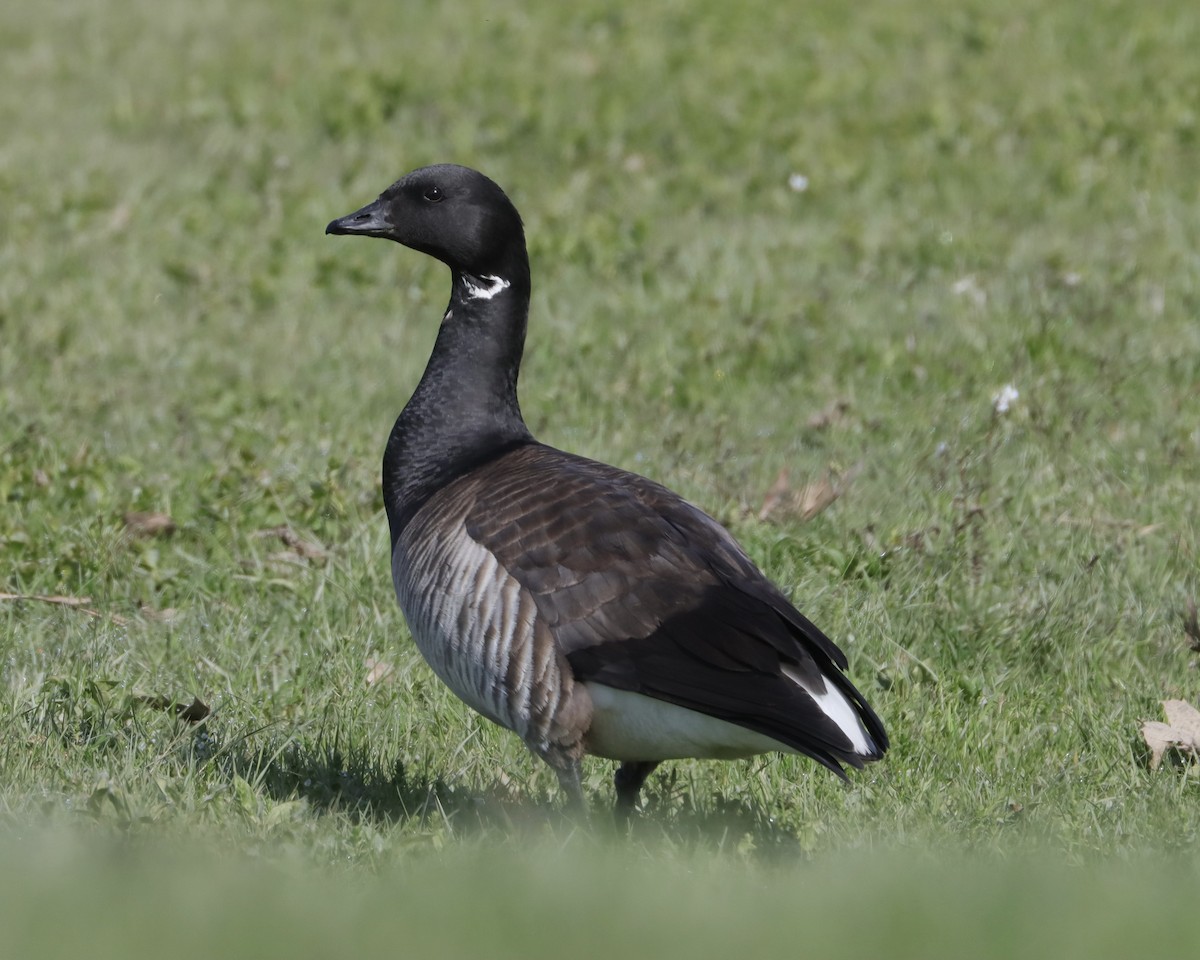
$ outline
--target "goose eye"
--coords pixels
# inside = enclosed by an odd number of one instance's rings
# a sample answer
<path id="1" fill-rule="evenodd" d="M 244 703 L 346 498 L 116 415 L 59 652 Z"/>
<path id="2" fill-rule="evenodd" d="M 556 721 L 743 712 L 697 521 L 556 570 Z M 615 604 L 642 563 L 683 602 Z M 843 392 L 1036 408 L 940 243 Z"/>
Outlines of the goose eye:
<path id="1" fill-rule="evenodd" d="M 423 195 L 426 200 L 434 203 L 439 202 L 444 199 L 444 195 L 438 186 L 430 186 L 425 190 Z"/>

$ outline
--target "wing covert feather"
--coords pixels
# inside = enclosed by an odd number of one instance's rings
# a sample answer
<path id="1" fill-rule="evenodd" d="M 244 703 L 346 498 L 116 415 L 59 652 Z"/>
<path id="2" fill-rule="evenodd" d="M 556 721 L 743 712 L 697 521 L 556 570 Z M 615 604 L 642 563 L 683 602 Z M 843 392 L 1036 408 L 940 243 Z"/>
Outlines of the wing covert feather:
<path id="1" fill-rule="evenodd" d="M 534 598 L 540 620 L 546 624 L 579 680 L 589 680 L 658 698 L 758 730 L 840 771 L 839 761 L 862 764 L 844 732 L 794 678 L 820 693 L 831 684 L 853 704 L 878 753 L 888 744 L 880 721 L 842 672 L 846 657 L 767 580 L 723 527 L 669 490 L 640 476 L 533 443 L 510 452 L 470 477 L 474 501 L 464 520 L 467 533 L 487 549 Z"/>

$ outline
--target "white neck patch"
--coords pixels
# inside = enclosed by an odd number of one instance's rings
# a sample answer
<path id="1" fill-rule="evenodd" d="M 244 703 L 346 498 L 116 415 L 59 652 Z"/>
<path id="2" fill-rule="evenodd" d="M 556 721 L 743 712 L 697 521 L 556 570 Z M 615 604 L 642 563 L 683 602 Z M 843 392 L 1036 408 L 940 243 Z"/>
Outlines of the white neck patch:
<path id="1" fill-rule="evenodd" d="M 496 276 L 482 276 L 480 280 L 490 281 L 489 287 L 483 287 L 477 286 L 464 276 L 464 284 L 466 288 L 468 299 L 480 299 L 489 300 L 510 286 L 509 280 Z"/>

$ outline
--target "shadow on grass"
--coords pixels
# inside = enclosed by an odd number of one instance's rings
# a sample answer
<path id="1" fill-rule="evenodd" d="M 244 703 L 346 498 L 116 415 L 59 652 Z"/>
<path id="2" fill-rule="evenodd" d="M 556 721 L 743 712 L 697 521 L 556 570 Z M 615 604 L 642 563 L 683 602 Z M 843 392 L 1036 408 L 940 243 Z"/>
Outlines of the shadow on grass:
<path id="1" fill-rule="evenodd" d="M 347 753 L 335 747 L 288 745 L 277 751 L 226 756 L 226 768 L 278 802 L 303 799 L 313 811 L 388 826 L 410 823 L 424 828 L 443 828 L 458 836 L 522 837 L 534 833 L 574 832 L 583 826 L 557 795 L 536 797 L 500 783 L 484 791 L 450 783 L 426 772 L 415 774 L 400 759 L 390 764 L 360 752 Z M 727 798 L 717 794 L 694 799 L 669 768 L 650 780 L 644 793 L 642 811 L 629 823 L 628 840 L 664 842 L 681 847 L 733 851 L 759 861 L 795 860 L 807 855 L 797 831 L 774 820 L 773 810 L 750 798 Z M 612 813 L 614 794 L 606 787 L 590 793 L 588 829 L 598 835 L 625 838 L 626 832 L 616 826 Z"/>
<path id="2" fill-rule="evenodd" d="M 33 732 L 72 750 L 84 750 L 98 758 L 128 757 L 146 744 L 174 744 L 158 759 L 177 771 L 193 765 L 226 784 L 245 811 L 260 817 L 259 797 L 277 804 L 300 800 L 315 814 L 383 826 L 411 826 L 418 833 L 519 840 L 541 833 L 563 838 L 584 828 L 576 814 L 566 809 L 555 787 L 546 793 L 529 784 L 506 780 L 481 789 L 391 760 L 358 748 L 346 750 L 326 739 L 304 742 L 274 740 L 251 746 L 247 736 L 221 747 L 206 722 L 183 724 L 180 711 L 121 693 L 115 682 L 53 677 L 24 717 Z M 617 828 L 613 816 L 614 793 L 610 780 L 616 764 L 605 764 L 603 781 L 590 778 L 588 835 L 695 849 L 729 851 L 758 860 L 796 860 L 807 852 L 793 825 L 776 822 L 777 808 L 744 795 L 732 797 L 711 789 L 704 793 L 679 775 L 677 766 L 666 764 L 650 778 L 643 791 L 642 808 L 626 832 Z M 96 792 L 91 807 L 121 806 L 115 793 L 106 787 Z"/>
<path id="3" fill-rule="evenodd" d="M 248 780 L 269 797 L 280 802 L 302 799 L 318 814 L 337 814 L 352 821 L 397 824 L 408 821 L 445 822 L 458 828 L 479 818 L 488 798 L 424 773 L 414 775 L 400 759 L 389 765 L 360 751 L 344 752 L 339 747 L 288 745 L 281 749 L 229 755 L 224 760 L 229 773 Z M 479 825 L 488 825 L 485 817 Z"/>
<path id="4" fill-rule="evenodd" d="M 782 823 L 775 817 L 779 812 L 775 806 L 747 796 L 730 796 L 715 790 L 706 793 L 698 792 L 693 784 L 690 790 L 676 769 L 668 764 L 649 779 L 643 791 L 640 814 L 631 821 L 631 837 L 662 841 L 685 848 L 729 852 L 761 862 L 792 862 L 810 855 L 795 823 Z"/>

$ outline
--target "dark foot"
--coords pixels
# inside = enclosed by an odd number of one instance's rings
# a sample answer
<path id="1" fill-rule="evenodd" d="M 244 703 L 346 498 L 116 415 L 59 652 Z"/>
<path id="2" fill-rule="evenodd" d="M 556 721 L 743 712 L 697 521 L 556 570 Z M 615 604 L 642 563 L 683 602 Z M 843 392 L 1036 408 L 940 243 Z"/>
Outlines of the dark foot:
<path id="1" fill-rule="evenodd" d="M 660 761 L 632 761 L 623 763 L 616 772 L 614 779 L 616 792 L 615 817 L 619 825 L 625 824 L 636 807 L 640 790 L 647 778 L 658 765 Z"/>

